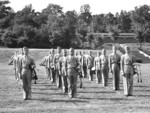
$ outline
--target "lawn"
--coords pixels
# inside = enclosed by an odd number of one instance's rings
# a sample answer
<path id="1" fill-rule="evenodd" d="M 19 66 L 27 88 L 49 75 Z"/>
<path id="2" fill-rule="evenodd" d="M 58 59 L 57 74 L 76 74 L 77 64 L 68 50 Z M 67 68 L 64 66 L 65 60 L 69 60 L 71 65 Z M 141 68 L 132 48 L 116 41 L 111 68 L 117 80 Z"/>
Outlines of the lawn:
<path id="1" fill-rule="evenodd" d="M 91 113 L 128 113 L 150 113 L 150 82 L 149 71 L 150 64 L 148 63 L 141 64 L 142 71 L 142 75 L 143 83 L 137 83 L 137 76 L 134 76 L 134 95 L 130 97 L 126 97 L 123 95 L 122 78 L 120 75 L 120 91 L 113 91 L 112 86 L 112 76 L 113 75 L 109 74 L 109 87 L 104 87 L 100 84 L 96 84 L 95 78 L 91 83 L 87 78 L 83 79 L 83 87 L 81 90 L 78 83 L 78 89 L 77 98 L 73 99 L 69 99 L 67 95 L 62 93 L 61 89 L 57 89 L 55 84 L 50 83 L 44 74 L 44 68 L 38 66 L 39 63 L 44 56 L 49 50 L 43 49 L 34 49 L 30 50 L 30 54 L 34 58 L 37 65 L 38 70 L 38 78 L 37 84 L 32 84 L 32 99 L 24 102 L 22 99 L 22 90 L 20 86 L 18 81 L 14 79 L 12 67 L 7 65 L 9 59 L 13 53 L 14 49 L 0 49 L 0 113 L 84 113 L 82 112 Z M 107 54 L 109 54 L 112 52 L 108 49 Z M 95 56 L 97 51 L 93 51 Z"/>

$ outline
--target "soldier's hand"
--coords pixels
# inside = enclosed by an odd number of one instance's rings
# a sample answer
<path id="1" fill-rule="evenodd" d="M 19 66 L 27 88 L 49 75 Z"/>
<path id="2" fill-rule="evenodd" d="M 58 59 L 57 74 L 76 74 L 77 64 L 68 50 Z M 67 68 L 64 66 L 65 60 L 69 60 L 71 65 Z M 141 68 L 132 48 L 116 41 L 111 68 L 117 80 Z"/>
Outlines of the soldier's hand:
<path id="1" fill-rule="evenodd" d="M 125 74 L 123 70 L 121 70 L 121 75 L 124 76 L 125 76 Z"/>
<path id="2" fill-rule="evenodd" d="M 60 70 L 59 72 L 60 76 L 62 74 Z"/>

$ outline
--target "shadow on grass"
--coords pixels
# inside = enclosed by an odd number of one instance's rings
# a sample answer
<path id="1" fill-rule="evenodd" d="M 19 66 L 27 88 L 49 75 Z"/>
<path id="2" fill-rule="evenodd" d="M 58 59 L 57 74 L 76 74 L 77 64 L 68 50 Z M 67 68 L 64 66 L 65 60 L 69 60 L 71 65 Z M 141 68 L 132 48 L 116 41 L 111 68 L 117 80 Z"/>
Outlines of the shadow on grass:
<path id="1" fill-rule="evenodd" d="M 33 82 L 32 86 L 36 87 L 36 86 L 40 87 L 41 85 L 41 87 L 46 86 L 51 86 L 49 87 L 53 86 L 57 86 L 54 84 L 42 83 L 44 84 L 39 83 L 35 84 Z"/>
<path id="2" fill-rule="evenodd" d="M 57 90 L 57 88 L 45 87 L 47 88 L 38 88 L 40 87 L 36 88 L 35 87 L 31 89 L 36 90 L 40 90 L 44 91 L 47 90 L 45 91 L 53 90 Z"/>
<path id="3" fill-rule="evenodd" d="M 141 89 L 136 90 L 136 89 L 133 91 L 145 92 L 150 92 L 150 90 L 143 89 L 139 90 Z"/>
<path id="4" fill-rule="evenodd" d="M 33 92 L 31 93 L 36 94 L 49 95 L 67 95 L 63 93 L 58 93 L 48 92 Z"/>
<path id="5" fill-rule="evenodd" d="M 150 86 L 135 86 L 133 87 L 145 88 L 150 88 Z"/>
<path id="6" fill-rule="evenodd" d="M 78 98 L 69 99 L 63 100 L 62 99 L 58 100 L 53 100 L 45 98 L 40 98 L 36 99 L 31 99 L 34 100 L 40 101 L 51 102 L 56 102 L 69 103 L 76 102 L 81 103 L 90 103 L 88 101 L 82 100 L 78 100 Z M 75 104 L 76 103 L 74 103 L 74 104 Z"/>
<path id="7" fill-rule="evenodd" d="M 107 100 L 114 101 L 133 101 L 133 99 L 128 99 L 128 96 L 127 98 L 121 97 L 123 98 L 98 98 L 100 97 L 95 98 L 91 97 L 93 98 L 85 97 L 80 97 L 79 99 L 93 100 L 91 99 L 95 100 L 105 100 L 109 101 Z"/>
<path id="8" fill-rule="evenodd" d="M 90 93 L 90 94 L 94 93 L 98 94 L 96 93 L 108 93 L 106 94 L 112 93 L 116 93 L 116 92 L 104 91 L 100 91 L 94 92 L 96 91 L 92 92 L 94 91 L 89 92 L 85 91 L 87 92 L 83 91 L 81 92 L 77 92 L 80 93 Z"/>
<path id="9" fill-rule="evenodd" d="M 139 97 L 146 97 L 150 98 L 150 95 L 136 95 Z"/>

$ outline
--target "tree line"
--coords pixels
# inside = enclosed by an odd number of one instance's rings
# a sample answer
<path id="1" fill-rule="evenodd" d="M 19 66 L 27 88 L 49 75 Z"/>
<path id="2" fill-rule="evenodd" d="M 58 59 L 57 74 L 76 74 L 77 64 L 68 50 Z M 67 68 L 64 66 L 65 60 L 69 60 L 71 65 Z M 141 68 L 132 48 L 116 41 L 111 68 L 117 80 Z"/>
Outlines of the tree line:
<path id="1" fill-rule="evenodd" d="M 146 5 L 135 7 L 135 9 L 129 12 L 125 11 L 117 12 L 115 15 L 111 13 L 105 14 L 100 14 L 92 15 L 89 4 L 82 5 L 79 12 L 74 11 L 76 10 L 71 11 L 63 12 L 63 8 L 59 5 L 55 4 L 50 4 L 40 12 L 38 12 L 33 9 L 31 4 L 25 6 L 22 10 L 15 12 L 13 10 L 9 5 L 10 2 L 6 0 L 0 2 L 0 46 L 5 47 L 21 47 L 25 45 L 29 47 L 36 48 L 49 48 L 59 46 L 66 48 L 72 47 L 77 48 L 91 48 L 91 42 L 93 42 L 96 47 L 103 43 L 103 37 L 93 36 L 92 33 L 107 33 L 111 32 L 113 38 L 119 33 L 136 33 L 137 35 L 136 39 L 140 42 L 150 42 L 150 6 Z M 88 36 L 87 33 L 91 33 Z"/>

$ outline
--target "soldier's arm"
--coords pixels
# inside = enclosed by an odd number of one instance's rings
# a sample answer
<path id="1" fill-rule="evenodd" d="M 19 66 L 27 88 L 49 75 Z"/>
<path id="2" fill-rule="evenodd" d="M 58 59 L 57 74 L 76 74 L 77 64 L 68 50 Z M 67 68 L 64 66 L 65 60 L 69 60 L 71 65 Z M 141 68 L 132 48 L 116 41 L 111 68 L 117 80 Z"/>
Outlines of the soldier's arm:
<path id="1" fill-rule="evenodd" d="M 121 65 L 120 66 L 122 74 L 124 75 L 124 56 L 121 56 L 121 63 L 120 61 Z"/>
<path id="2" fill-rule="evenodd" d="M 68 56 L 65 61 L 65 76 L 67 76 L 67 64 Z"/>
<path id="3" fill-rule="evenodd" d="M 41 66 L 45 66 L 46 58 L 45 56 L 40 63 L 39 65 Z"/>
<path id="4" fill-rule="evenodd" d="M 61 74 L 61 70 L 62 62 L 62 58 L 60 58 L 58 62 L 59 66 L 58 64 L 59 73 Z"/>
<path id="5" fill-rule="evenodd" d="M 99 61 L 100 65 L 100 70 L 101 68 L 101 57 L 100 55 Z"/>
<path id="6" fill-rule="evenodd" d="M 94 60 L 94 66 L 96 69 L 96 57 Z"/>
<path id="7" fill-rule="evenodd" d="M 13 55 L 8 63 L 8 65 L 13 65 L 14 57 Z"/>
<path id="8" fill-rule="evenodd" d="M 19 78 L 22 79 L 22 73 L 21 75 L 22 69 L 22 59 L 21 56 L 18 60 L 18 70 Z"/>
<path id="9" fill-rule="evenodd" d="M 54 55 L 53 61 L 52 61 L 54 65 L 54 70 L 56 67 L 56 55 Z"/>

